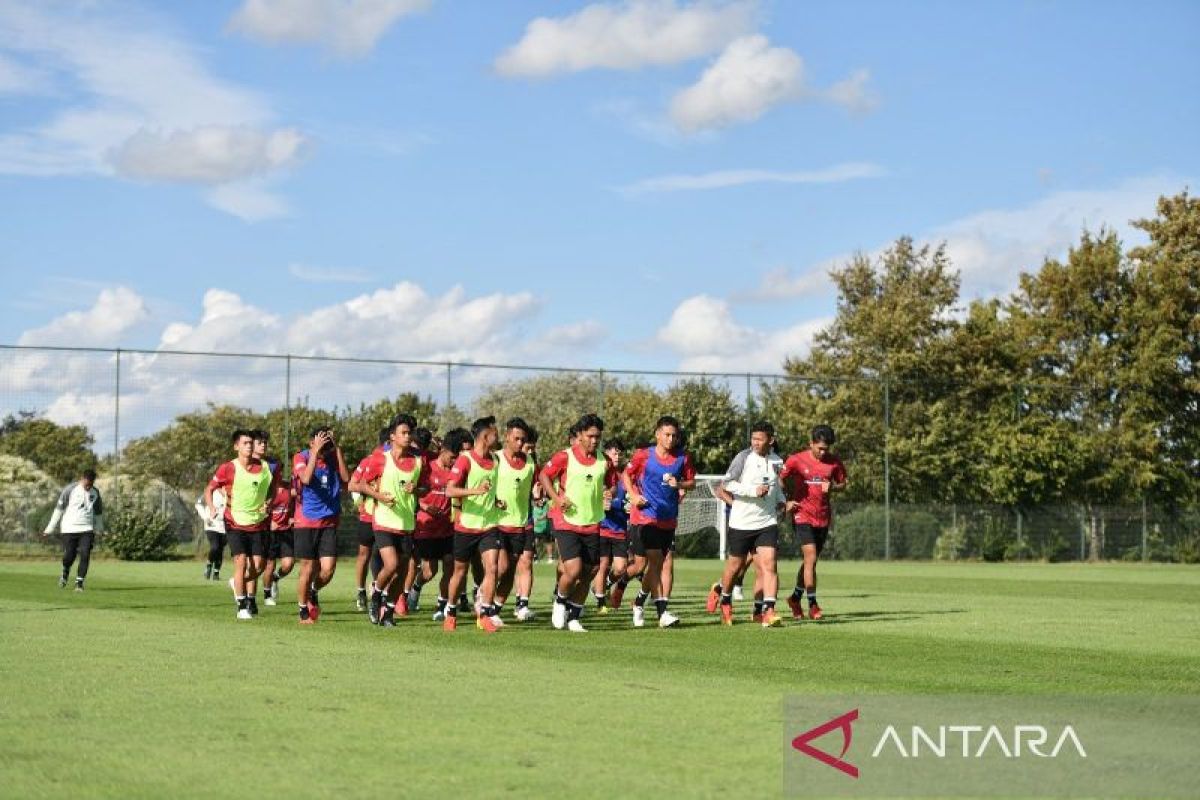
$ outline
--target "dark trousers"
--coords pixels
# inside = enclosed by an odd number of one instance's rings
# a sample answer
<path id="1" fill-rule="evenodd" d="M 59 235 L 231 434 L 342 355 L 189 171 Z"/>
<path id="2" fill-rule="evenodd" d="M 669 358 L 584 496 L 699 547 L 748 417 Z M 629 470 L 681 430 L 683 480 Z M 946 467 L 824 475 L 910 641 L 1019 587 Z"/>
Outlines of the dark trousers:
<path id="1" fill-rule="evenodd" d="M 216 531 L 205 530 L 209 543 L 208 562 L 213 565 L 215 569 L 219 570 L 223 562 L 223 552 L 227 542 L 227 535 Z"/>
<path id="2" fill-rule="evenodd" d="M 77 578 L 82 579 L 86 578 L 90 562 L 90 557 L 95 535 L 93 531 L 75 533 L 63 533 L 64 553 L 62 561 L 63 574 L 67 576 L 78 555 L 79 563 L 77 571 Z"/>

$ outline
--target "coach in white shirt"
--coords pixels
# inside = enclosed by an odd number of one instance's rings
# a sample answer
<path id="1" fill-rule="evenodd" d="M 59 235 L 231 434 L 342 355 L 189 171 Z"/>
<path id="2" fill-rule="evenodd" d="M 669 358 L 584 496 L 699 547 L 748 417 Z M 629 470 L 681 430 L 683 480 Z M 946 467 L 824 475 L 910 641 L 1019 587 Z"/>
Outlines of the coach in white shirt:
<path id="1" fill-rule="evenodd" d="M 737 453 L 722 481 L 722 487 L 733 499 L 728 522 L 728 557 L 720 585 L 720 607 L 723 624 L 732 624 L 732 587 L 735 580 L 752 559 L 762 581 L 763 605 L 761 622 L 764 627 L 775 627 L 782 624 L 782 619 L 775 611 L 778 578 L 776 564 L 776 552 L 778 544 L 778 514 L 785 502 L 780 485 L 779 475 L 783 468 L 783 460 L 774 451 L 774 429 L 770 422 L 761 421 L 752 426 L 749 448 Z"/>
<path id="2" fill-rule="evenodd" d="M 95 486 L 96 473 L 90 469 L 82 472 L 80 479 L 63 488 L 43 535 L 50 535 L 61 525 L 64 553 L 62 561 L 62 572 L 59 583 L 60 588 L 67 586 L 70 570 L 78 554 L 79 561 L 74 589 L 79 592 L 83 590 L 95 537 L 103 532 L 103 505 L 99 490 Z"/>

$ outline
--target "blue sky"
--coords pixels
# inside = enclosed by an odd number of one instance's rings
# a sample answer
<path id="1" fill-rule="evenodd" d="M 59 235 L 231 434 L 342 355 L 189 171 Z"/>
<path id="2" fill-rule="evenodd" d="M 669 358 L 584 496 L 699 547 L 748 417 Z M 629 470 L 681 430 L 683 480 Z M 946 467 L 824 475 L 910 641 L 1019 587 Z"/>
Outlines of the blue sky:
<path id="1" fill-rule="evenodd" d="M 1085 225 L 1109 224 L 1131 237 L 1129 218 L 1152 215 L 1155 196 L 1196 186 L 1200 121 L 1200 5 L 1186 2 L 672 2 L 556 3 L 430 0 L 257 0 L 190 4 L 0 2 L 0 270 L 6 276 L 0 342 L 233 350 L 617 367 L 776 370 L 784 355 L 803 352 L 836 305 L 825 271 L 858 249 L 873 253 L 901 234 L 950 243 L 968 298 L 1006 292 L 1045 256 L 1060 256 Z"/>

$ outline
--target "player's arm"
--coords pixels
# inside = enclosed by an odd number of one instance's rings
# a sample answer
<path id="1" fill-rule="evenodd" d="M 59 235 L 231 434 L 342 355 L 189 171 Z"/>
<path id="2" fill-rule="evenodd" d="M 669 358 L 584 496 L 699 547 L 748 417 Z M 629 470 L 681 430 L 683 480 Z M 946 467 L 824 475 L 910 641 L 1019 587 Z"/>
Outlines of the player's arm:
<path id="1" fill-rule="evenodd" d="M 490 489 L 490 481 L 486 480 L 476 487 L 472 488 L 467 488 L 460 485 L 467 479 L 471 466 L 471 461 L 466 455 L 460 455 L 456 461 L 453 472 L 454 476 L 446 483 L 446 496 L 452 499 L 486 495 Z"/>
<path id="2" fill-rule="evenodd" d="M 685 492 L 692 490 L 696 484 L 695 477 L 696 473 L 689 454 L 684 454 L 684 463 L 680 475 L 680 480 L 676 481 L 675 489 L 676 488 Z"/>
<path id="3" fill-rule="evenodd" d="M 621 477 L 625 484 L 627 496 L 634 507 L 641 508 L 647 506 L 648 502 L 638 490 L 637 485 L 642 473 L 646 459 L 646 451 L 638 450 L 631 459 Z"/>
<path id="4" fill-rule="evenodd" d="M 363 469 L 360 484 L 362 493 L 386 505 L 394 504 L 395 498 L 390 493 L 380 491 L 377 484 L 378 478 L 382 475 L 385 465 L 383 460 L 391 456 L 386 453 L 377 453 L 370 457 Z"/>
<path id="5" fill-rule="evenodd" d="M 299 472 L 298 476 L 301 483 L 306 486 L 310 483 L 315 472 L 318 455 L 320 454 L 321 450 L 330 439 L 329 434 L 325 431 L 319 431 L 310 442 L 308 458 L 304 460 L 303 467 Z M 297 472 L 294 465 L 293 474 Z"/>
<path id="6" fill-rule="evenodd" d="M 339 445 L 335 444 L 334 450 L 337 463 L 338 474 L 342 484 L 348 484 L 350 480 L 350 476 L 343 453 Z"/>
<path id="7" fill-rule="evenodd" d="M 206 487 L 204 495 L 204 501 L 209 520 L 215 520 L 217 513 L 213 497 L 214 491 L 224 486 L 225 482 L 223 473 L 225 472 L 225 466 L 224 464 L 219 467 Z"/>
<path id="8" fill-rule="evenodd" d="M 573 505 L 564 493 L 560 495 L 554 485 L 554 480 L 565 471 L 566 463 L 566 456 L 565 451 L 554 455 L 539 474 L 539 482 L 546 496 L 557 507 L 567 510 Z"/>
<path id="9" fill-rule="evenodd" d="M 51 518 L 44 530 L 43 535 L 48 535 L 52 533 L 59 524 L 64 513 L 69 503 L 69 497 L 72 490 L 75 485 L 74 481 L 66 487 L 61 492 L 58 500 L 55 505 Z"/>

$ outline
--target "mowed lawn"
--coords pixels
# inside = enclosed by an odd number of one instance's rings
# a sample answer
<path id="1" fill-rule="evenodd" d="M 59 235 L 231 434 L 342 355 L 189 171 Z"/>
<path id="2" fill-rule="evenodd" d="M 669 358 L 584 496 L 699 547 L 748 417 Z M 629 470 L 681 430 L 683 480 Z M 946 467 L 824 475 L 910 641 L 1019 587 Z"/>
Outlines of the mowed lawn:
<path id="1" fill-rule="evenodd" d="M 352 563 L 342 562 L 335 583 L 322 594 L 325 612 L 316 627 L 296 625 L 293 580 L 284 581 L 285 602 L 251 622 L 236 622 L 227 586 L 202 581 L 200 563 L 142 564 L 95 561 L 85 594 L 56 588 L 57 564 L 50 561 L 13 561 L 0 564 L 0 797 L 395 797 L 765 797 L 781 793 L 782 697 L 807 693 L 1192 693 L 1200 682 L 1200 569 L 1157 565 L 1040 565 L 831 563 L 823 566 L 821 598 L 827 619 L 765 630 L 748 622 L 750 603 L 738 604 L 739 625 L 725 629 L 703 611 L 703 594 L 719 568 L 714 561 L 680 561 L 674 609 L 685 621 L 679 630 L 631 629 L 627 610 L 604 617 L 588 611 L 586 636 L 553 631 L 547 618 L 551 568 L 540 565 L 533 603 L 541 619 L 488 636 L 468 624 L 448 635 L 422 611 L 391 630 L 375 628 L 353 610 Z M 790 587 L 795 564 L 785 564 L 783 585 Z"/>

